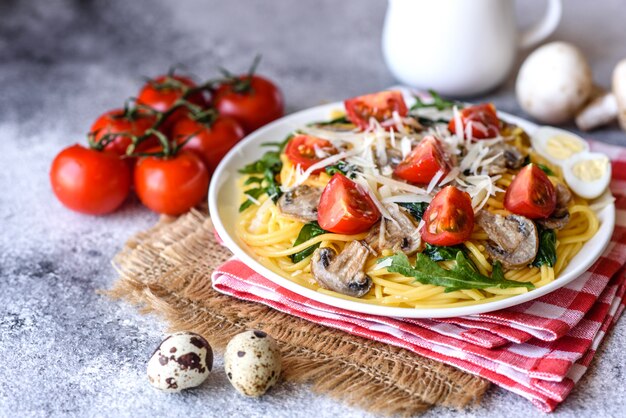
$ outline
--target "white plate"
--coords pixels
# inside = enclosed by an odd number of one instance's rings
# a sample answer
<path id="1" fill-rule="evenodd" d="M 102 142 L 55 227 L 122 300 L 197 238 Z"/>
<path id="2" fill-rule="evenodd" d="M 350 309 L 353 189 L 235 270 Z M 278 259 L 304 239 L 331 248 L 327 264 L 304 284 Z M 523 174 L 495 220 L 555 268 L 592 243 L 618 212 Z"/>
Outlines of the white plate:
<path id="1" fill-rule="evenodd" d="M 272 271 L 257 261 L 251 249 L 237 237 L 235 225 L 237 221 L 241 195 L 237 182 L 240 176 L 238 169 L 260 157 L 266 150 L 261 143 L 280 141 L 294 130 L 310 122 L 327 120 L 333 110 L 343 110 L 343 102 L 339 102 L 308 109 L 289 115 L 271 123 L 251 134 L 235 146 L 220 163 L 213 176 L 208 195 L 210 215 L 217 232 L 228 248 L 248 266 L 273 282 L 296 293 L 322 303 L 349 310 L 370 314 L 393 317 L 420 318 L 444 318 L 489 312 L 513 306 L 539 297 L 560 288 L 578 277 L 596 261 L 609 243 L 613 231 L 615 218 L 615 208 L 613 204 L 606 207 L 598 214 L 600 221 L 600 229 L 592 239 L 587 242 L 559 276 L 550 284 L 523 294 L 492 302 L 467 307 L 422 309 L 378 306 L 333 297 L 302 286 Z M 522 127 L 530 136 L 539 127 L 535 124 L 505 113 L 499 112 L 502 119 Z"/>

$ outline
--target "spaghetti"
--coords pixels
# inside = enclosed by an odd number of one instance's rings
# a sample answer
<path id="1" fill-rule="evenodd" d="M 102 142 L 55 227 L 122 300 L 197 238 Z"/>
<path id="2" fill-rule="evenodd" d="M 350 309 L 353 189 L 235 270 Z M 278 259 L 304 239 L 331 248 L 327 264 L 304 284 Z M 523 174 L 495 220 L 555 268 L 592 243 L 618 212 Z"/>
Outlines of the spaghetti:
<path id="1" fill-rule="evenodd" d="M 349 131 L 333 132 L 318 128 L 304 127 L 302 131 L 347 144 L 342 160 L 361 167 L 360 184 L 368 186 L 377 202 L 410 200 L 427 201 L 445 182 L 456 184 L 470 193 L 475 211 L 485 211 L 504 216 L 511 214 L 504 208 L 504 195 L 519 170 L 506 169 L 496 175 L 483 174 L 490 162 L 488 146 L 503 141 L 513 145 L 533 162 L 544 165 L 550 174 L 552 184 L 566 186 L 560 168 L 549 163 L 530 147 L 526 135 L 521 128 L 507 125 L 502 129 L 501 136 L 493 141 L 472 141 L 446 131 L 441 125 L 434 125 L 420 132 L 407 128 L 408 123 L 399 125 L 397 119 L 395 130 L 385 130 L 376 126 L 370 131 L 361 132 Z M 318 244 L 320 248 L 331 248 L 338 254 L 352 241 L 365 239 L 370 231 L 354 235 L 330 233 L 323 233 L 298 244 L 294 245 L 305 223 L 282 213 L 269 194 L 263 194 L 241 212 L 237 227 L 237 234 L 249 247 L 261 263 L 274 272 L 303 286 L 333 296 L 369 304 L 410 308 L 444 308 L 465 306 L 491 302 L 530 291 L 528 287 L 493 287 L 453 290 L 437 285 L 420 283 L 413 277 L 388 271 L 380 259 L 393 254 L 393 250 L 385 249 L 368 257 L 362 271 L 372 280 L 372 287 L 363 297 L 355 298 L 320 286 L 311 270 L 311 254 L 296 262 L 291 256 Z M 385 168 L 377 164 L 377 154 L 380 143 L 402 149 L 405 137 L 414 142 L 427 132 L 437 134 L 455 157 L 461 170 L 452 171 L 450 175 L 441 177 L 438 184 L 421 187 L 415 187 L 384 174 Z M 581 248 L 599 230 L 599 220 L 586 199 L 575 197 L 568 204 L 569 222 L 556 232 L 556 262 L 551 266 L 547 264 L 504 269 L 504 278 L 511 281 L 533 284 L 536 289 L 555 280 Z M 327 172 L 307 173 L 281 153 L 280 160 L 282 167 L 275 179 L 283 191 L 300 184 L 324 188 L 331 178 Z M 479 273 L 489 278 L 494 269 L 493 258 L 487 250 L 490 236 L 476 223 L 470 238 L 462 244 L 463 251 Z M 438 261 L 444 269 L 454 268 L 455 260 Z M 243 175 L 241 181 L 242 191 L 249 184 L 251 175 Z M 362 142 L 364 150 L 355 153 L 357 140 Z M 476 154 L 472 162 L 464 160 L 470 152 Z M 475 164 L 481 157 L 486 165 Z M 471 170 L 471 175 L 463 175 L 463 171 Z M 471 162 L 475 167 L 463 168 Z M 249 197 L 244 194 L 241 201 L 246 201 Z M 426 193 L 422 191 L 429 188 L 433 189 Z M 413 255 L 409 261 L 416 261 Z M 421 194 L 413 193 L 419 189 Z M 477 150 L 473 146 L 483 147 Z"/>

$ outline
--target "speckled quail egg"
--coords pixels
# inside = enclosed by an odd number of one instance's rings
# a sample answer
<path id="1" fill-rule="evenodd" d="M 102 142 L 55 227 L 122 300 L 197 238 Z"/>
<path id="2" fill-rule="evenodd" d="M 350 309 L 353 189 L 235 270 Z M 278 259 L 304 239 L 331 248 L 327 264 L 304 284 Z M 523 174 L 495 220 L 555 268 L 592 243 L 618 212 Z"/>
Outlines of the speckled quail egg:
<path id="1" fill-rule="evenodd" d="M 212 370 L 213 360 L 213 353 L 209 344 L 201 335 L 190 332 L 179 332 L 169 336 L 162 341 L 148 362 L 147 373 L 150 382 L 154 387 L 167 392 L 178 392 L 184 389 L 195 387 L 203 383 Z"/>
<path id="2" fill-rule="evenodd" d="M 574 156 L 565 162 L 563 168 L 563 172 L 565 180 L 570 188 L 579 196 L 588 199 L 594 199 L 602 195 L 608 187 L 611 177 L 611 165 L 609 159 L 605 154 L 599 153 L 582 153 Z"/>
<path id="3" fill-rule="evenodd" d="M 542 126 L 535 131 L 531 137 L 532 146 L 538 153 L 554 164 L 561 166 L 570 158 L 577 154 L 589 152 L 589 144 L 581 137 L 565 130 L 547 126 Z"/>
<path id="4" fill-rule="evenodd" d="M 228 379 L 237 391 L 246 396 L 253 397 L 258 397 L 262 395 L 277 382 L 281 371 L 281 356 L 280 351 L 274 339 L 261 330 L 251 330 L 237 335 L 228 343 L 224 356 L 225 369 Z"/>

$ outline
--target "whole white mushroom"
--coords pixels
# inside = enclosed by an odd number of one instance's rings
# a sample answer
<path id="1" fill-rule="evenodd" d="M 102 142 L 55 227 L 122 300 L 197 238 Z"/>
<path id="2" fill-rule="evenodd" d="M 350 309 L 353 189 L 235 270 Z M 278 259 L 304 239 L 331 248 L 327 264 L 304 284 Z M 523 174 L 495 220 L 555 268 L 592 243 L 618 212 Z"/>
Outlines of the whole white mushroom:
<path id="1" fill-rule="evenodd" d="M 593 83 L 591 71 L 587 61 L 579 49 L 572 45 L 564 42 L 553 42 L 539 48 L 529 55 L 521 67 L 517 78 L 516 87 L 517 98 L 522 109 L 539 121 L 550 124 L 560 124 L 573 118 L 578 110 L 587 102 L 593 89 Z"/>

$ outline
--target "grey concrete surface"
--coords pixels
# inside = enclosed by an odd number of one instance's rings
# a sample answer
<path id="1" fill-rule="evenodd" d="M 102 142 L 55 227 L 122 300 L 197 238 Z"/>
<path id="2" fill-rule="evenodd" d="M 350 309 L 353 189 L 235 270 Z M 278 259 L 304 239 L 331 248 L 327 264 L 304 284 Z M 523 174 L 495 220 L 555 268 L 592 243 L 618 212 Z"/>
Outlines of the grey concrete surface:
<path id="1" fill-rule="evenodd" d="M 379 45 L 385 2 L 381 0 L 307 1 L 155 1 L 3 0 L 0 7 L 0 417 L 29 416 L 147 416 L 354 417 L 366 415 L 361 411 L 310 392 L 307 386 L 282 384 L 261 400 L 243 399 L 228 385 L 218 356 L 215 372 L 201 388 L 178 395 L 159 394 L 149 386 L 144 372 L 147 360 L 159 342 L 166 325 L 156 317 L 140 317 L 131 307 L 96 295 L 95 290 L 109 287 L 116 277 L 109 261 L 130 235 L 153 224 L 157 218 L 131 198 L 119 212 L 106 217 L 83 216 L 64 209 L 52 196 L 47 176 L 51 160 L 62 147 L 82 140 L 96 115 L 121 104 L 124 98 L 135 94 L 144 75 L 154 75 L 179 62 L 201 77 L 213 75 L 218 64 L 242 72 L 257 51 L 265 56 L 259 71 L 277 81 L 284 91 L 289 111 L 384 88 L 394 82 L 383 63 Z M 622 0 L 593 1 L 568 0 L 562 24 L 553 38 L 577 43 L 591 59 L 597 82 L 608 86 L 612 66 L 626 54 L 626 14 Z M 623 320 L 602 345 L 600 357 L 556 415 L 566 417 L 621 416 L 626 408 L 626 373 L 623 368 L 626 345 L 626 326 Z M 493 416 L 526 417 L 540 414 L 528 401 L 494 387 L 480 405 L 458 412 L 437 407 L 425 416 Z M 512 95 L 512 77 L 508 84 L 479 100 L 492 99 L 502 110 L 522 115 Z M 542 2 L 518 2 L 522 24 L 528 24 L 540 11 Z M 626 135 L 613 126 L 590 136 L 607 142 L 626 144 Z"/>

